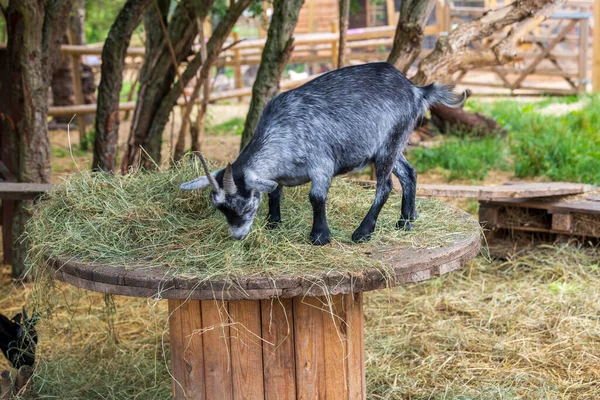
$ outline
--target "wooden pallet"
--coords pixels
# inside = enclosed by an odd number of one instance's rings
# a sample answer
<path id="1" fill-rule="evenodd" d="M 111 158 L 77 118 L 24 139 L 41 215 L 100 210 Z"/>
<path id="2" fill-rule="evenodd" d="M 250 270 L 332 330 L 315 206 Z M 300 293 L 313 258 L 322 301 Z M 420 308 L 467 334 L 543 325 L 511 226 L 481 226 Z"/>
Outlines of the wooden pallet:
<path id="1" fill-rule="evenodd" d="M 594 194 L 575 200 L 553 199 L 549 200 L 531 199 L 503 199 L 487 201 L 480 201 L 479 220 L 486 230 L 486 237 L 488 241 L 512 235 L 516 232 L 524 232 L 555 235 L 565 235 L 586 238 L 600 238 L 600 196 Z"/>

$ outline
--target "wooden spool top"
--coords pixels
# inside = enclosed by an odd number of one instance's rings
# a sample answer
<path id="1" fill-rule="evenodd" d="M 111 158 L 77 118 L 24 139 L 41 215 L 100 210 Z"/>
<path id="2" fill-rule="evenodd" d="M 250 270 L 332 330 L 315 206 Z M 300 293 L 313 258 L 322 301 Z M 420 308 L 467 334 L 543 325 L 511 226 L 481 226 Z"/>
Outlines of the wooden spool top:
<path id="1" fill-rule="evenodd" d="M 144 266 L 146 265 L 117 267 L 77 261 L 72 259 L 50 258 L 49 265 L 55 278 L 81 288 L 106 293 L 138 297 L 150 297 L 157 296 L 168 299 L 223 300 L 254 300 L 278 297 L 287 298 L 299 296 L 315 296 L 343 294 L 361 292 L 391 287 L 424 280 L 453 271 L 478 254 L 480 247 L 480 225 L 468 214 L 463 212 L 460 217 L 472 224 L 472 229 L 467 233 L 455 235 L 451 242 L 443 246 L 430 249 L 423 249 L 403 247 L 374 249 L 371 258 L 382 261 L 391 267 L 385 272 L 378 268 L 366 269 L 359 274 L 343 273 L 332 271 L 316 276 L 258 276 L 200 281 L 183 276 L 169 275 L 166 268 Z"/>

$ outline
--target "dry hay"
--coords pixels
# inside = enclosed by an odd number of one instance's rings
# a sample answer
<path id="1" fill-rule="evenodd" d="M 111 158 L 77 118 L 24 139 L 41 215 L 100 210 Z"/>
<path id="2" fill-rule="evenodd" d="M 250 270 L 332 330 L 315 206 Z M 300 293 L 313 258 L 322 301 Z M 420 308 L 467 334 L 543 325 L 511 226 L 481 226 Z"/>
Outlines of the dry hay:
<path id="1" fill-rule="evenodd" d="M 433 280 L 365 295 L 365 338 L 368 399 L 600 399 L 600 252 L 596 249 L 584 249 L 566 245 L 558 247 L 542 246 L 505 262 L 489 262 L 480 257 L 461 270 Z M 53 296 L 44 297 L 48 303 L 39 303 L 39 290 L 11 288 L 7 282 L 0 282 L 0 311 L 13 315 L 25 303 L 38 303 L 38 311 L 48 311 L 39 325 L 40 338 L 39 361 L 34 381 L 39 398 L 80 399 L 162 399 L 170 397 L 169 350 L 167 336 L 167 303 L 115 296 L 113 306 L 107 308 L 104 295 L 78 289 L 57 282 Z M 0 370 L 7 365 L 0 357 Z"/>
<path id="2" fill-rule="evenodd" d="M 596 214 L 571 213 L 573 219 L 572 221 L 573 233 L 579 235 L 589 236 L 596 237 L 600 237 L 600 215 Z"/>
<path id="3" fill-rule="evenodd" d="M 251 233 L 244 241 L 231 239 L 224 217 L 212 207 L 206 191 L 183 192 L 178 189 L 179 184 L 201 174 L 200 164 L 190 160 L 177 167 L 153 173 L 140 172 L 124 176 L 84 172 L 72 175 L 38 207 L 27 231 L 32 250 L 29 262 L 33 266 L 41 266 L 46 255 L 100 262 L 109 266 L 120 266 L 142 262 L 151 266 L 163 266 L 172 274 L 196 278 L 200 281 L 216 278 L 260 275 L 273 276 L 287 275 L 308 276 L 333 270 L 358 274 L 366 268 L 387 268 L 383 262 L 373 260 L 370 255 L 375 247 L 395 247 L 434 248 L 453 242 L 476 229 L 477 224 L 462 212 L 435 200 L 419 199 L 417 207 L 420 216 L 410 233 L 395 229 L 402 197 L 394 193 L 382 211 L 372 242 L 358 245 L 351 242 L 350 236 L 370 207 L 374 197 L 374 189 L 365 189 L 346 180 L 336 179 L 328 196 L 328 218 L 332 234 L 332 245 L 320 247 L 313 246 L 307 241 L 312 222 L 312 210 L 308 201 L 308 186 L 286 189 L 282 206 L 283 221 L 277 229 L 270 231 L 264 228 L 267 213 L 266 200 L 262 204 Z"/>
<path id="4" fill-rule="evenodd" d="M 551 225 L 551 221 L 548 211 L 521 207 L 501 206 L 498 215 L 498 221 L 508 227 L 514 226 L 525 227 L 544 228 L 549 229 Z"/>

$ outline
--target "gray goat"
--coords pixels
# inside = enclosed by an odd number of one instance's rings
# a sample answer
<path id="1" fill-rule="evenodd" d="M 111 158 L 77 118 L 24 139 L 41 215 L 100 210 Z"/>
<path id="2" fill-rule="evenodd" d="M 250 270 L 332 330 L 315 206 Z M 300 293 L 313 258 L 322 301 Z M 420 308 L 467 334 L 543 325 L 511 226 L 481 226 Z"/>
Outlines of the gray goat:
<path id="1" fill-rule="evenodd" d="M 399 179 L 402 189 L 401 215 L 396 228 L 410 230 L 415 219 L 416 171 L 406 160 L 402 152 L 417 121 L 431 105 L 440 104 L 450 107 L 460 107 L 467 98 L 466 92 L 461 96 L 452 93 L 451 87 L 436 84 L 420 87 L 413 84 L 389 63 L 371 63 L 334 70 L 295 89 L 278 95 L 269 102 L 263 111 L 252 139 L 232 164 L 211 174 L 201 157 L 206 175 L 181 185 L 181 189 L 190 190 L 212 186 L 211 201 L 226 217 L 232 237 L 243 240 L 249 233 L 264 192 L 269 194 L 268 228 L 274 228 L 281 219 L 280 206 L 283 186 L 296 186 L 312 182 L 309 198 L 313 208 L 313 225 L 309 240 L 316 245 L 324 245 L 330 242 L 330 232 L 326 219 L 325 204 L 332 177 L 363 168 L 371 162 L 375 163 L 377 183 L 374 203 L 351 238 L 357 242 L 369 240 L 375 227 L 378 216 L 392 189 L 392 173 Z"/>

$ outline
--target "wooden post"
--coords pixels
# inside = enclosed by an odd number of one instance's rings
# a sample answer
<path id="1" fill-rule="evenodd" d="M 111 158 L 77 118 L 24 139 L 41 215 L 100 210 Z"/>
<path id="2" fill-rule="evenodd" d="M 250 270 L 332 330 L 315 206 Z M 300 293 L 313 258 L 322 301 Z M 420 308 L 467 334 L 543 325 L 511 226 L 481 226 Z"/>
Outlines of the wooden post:
<path id="1" fill-rule="evenodd" d="M 234 53 L 234 73 L 235 89 L 239 89 L 243 88 L 243 80 L 241 68 L 242 61 L 241 58 L 241 50 L 236 46 L 233 47 Z M 239 32 L 233 32 L 233 38 L 235 42 L 239 41 Z M 241 95 L 238 99 L 239 103 L 244 99 Z"/>
<path id="2" fill-rule="evenodd" d="M 303 399 L 326 398 L 345 400 L 366 400 L 364 357 L 362 294 L 348 294 L 325 297 L 297 297 L 290 299 L 276 298 L 265 300 L 216 301 L 212 300 L 169 300 L 169 318 L 174 399 L 249 399 L 254 398 L 277 399 Z"/>
<path id="3" fill-rule="evenodd" d="M 594 92 L 600 91 L 600 0 L 594 0 L 594 18 L 593 41 L 593 57 L 592 80 L 592 84 Z"/>
<path id="4" fill-rule="evenodd" d="M 268 26 L 267 27 L 263 26 L 262 21 L 259 21 L 258 34 L 259 38 L 266 38 L 267 36 L 268 30 Z M 268 21 L 267 9 L 269 6 L 269 1 L 265 0 L 263 2 L 263 12 L 262 17 L 264 22 L 268 25 L 269 20 Z"/>
<path id="5" fill-rule="evenodd" d="M 387 25 L 390 26 L 395 26 L 397 22 L 395 19 L 395 9 L 394 0 L 386 0 L 387 21 Z"/>
<path id="6" fill-rule="evenodd" d="M 580 20 L 579 45 L 579 53 L 578 80 L 579 78 L 578 87 L 578 93 L 581 94 L 585 93 L 586 89 L 587 75 L 587 57 L 588 39 L 589 29 L 587 17 Z"/>
<path id="7" fill-rule="evenodd" d="M 81 57 L 77 54 L 71 54 L 72 66 L 72 76 L 75 105 L 84 105 L 84 99 L 82 86 L 81 69 L 80 71 L 81 63 Z M 79 143 L 81 147 L 86 145 L 86 141 L 85 137 L 86 133 L 85 119 L 84 115 L 78 115 L 76 117 L 79 130 Z M 75 36 L 73 31 L 69 28 L 68 33 L 69 44 L 75 44 Z"/>
<path id="8" fill-rule="evenodd" d="M 309 6 L 308 32 L 310 33 L 314 33 L 315 31 L 315 25 L 314 21 L 315 11 L 315 0 L 308 0 Z"/>
<path id="9" fill-rule="evenodd" d="M 339 49 L 338 45 L 339 43 L 337 37 L 336 38 L 336 39 L 331 42 L 331 49 L 332 65 L 333 69 L 337 69 L 339 67 L 338 64 L 338 55 Z M 331 23 L 331 32 L 334 33 L 338 33 L 338 26 L 337 22 L 333 21 Z"/>

